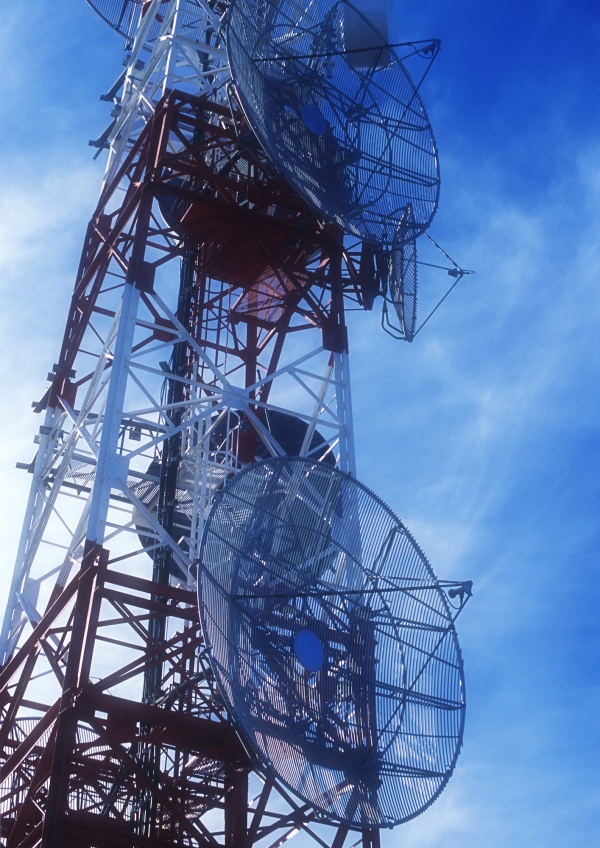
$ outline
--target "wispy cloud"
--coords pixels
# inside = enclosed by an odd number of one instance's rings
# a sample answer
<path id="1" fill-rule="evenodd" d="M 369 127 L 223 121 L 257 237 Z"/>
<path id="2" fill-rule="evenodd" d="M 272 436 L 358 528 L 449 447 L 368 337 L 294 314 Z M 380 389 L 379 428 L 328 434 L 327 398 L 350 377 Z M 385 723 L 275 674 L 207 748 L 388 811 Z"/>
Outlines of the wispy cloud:
<path id="1" fill-rule="evenodd" d="M 33 436 L 40 424 L 39 418 L 31 413 L 31 402 L 41 397 L 46 387 L 45 376 L 57 357 L 64 327 L 64 322 L 87 220 L 95 204 L 99 183 L 100 172 L 83 159 L 51 162 L 39 155 L 14 157 L 0 176 L 0 365 L 2 375 L 2 391 L 0 399 L 0 441 L 3 446 L 0 462 L 2 485 L 0 489 L 0 545 L 2 549 L 2 588 L 6 589 L 18 541 L 18 529 L 23 517 L 30 476 L 14 467 L 17 461 L 30 461 L 34 454 Z"/>

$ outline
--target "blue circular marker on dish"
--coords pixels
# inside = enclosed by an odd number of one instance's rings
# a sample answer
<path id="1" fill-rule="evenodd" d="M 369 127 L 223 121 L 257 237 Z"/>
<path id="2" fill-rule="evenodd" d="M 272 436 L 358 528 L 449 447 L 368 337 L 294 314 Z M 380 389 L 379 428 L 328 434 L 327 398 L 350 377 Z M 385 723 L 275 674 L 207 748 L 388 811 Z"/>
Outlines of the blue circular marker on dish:
<path id="1" fill-rule="evenodd" d="M 327 131 L 329 127 L 328 123 L 318 108 L 311 104 L 304 104 L 300 110 L 300 115 L 303 122 L 310 132 L 318 136 L 324 135 Z"/>
<path id="2" fill-rule="evenodd" d="M 294 650 L 296 657 L 302 666 L 309 672 L 318 672 L 322 667 L 325 660 L 325 655 L 323 645 L 317 636 L 312 631 L 304 629 L 298 632 L 294 638 Z"/>

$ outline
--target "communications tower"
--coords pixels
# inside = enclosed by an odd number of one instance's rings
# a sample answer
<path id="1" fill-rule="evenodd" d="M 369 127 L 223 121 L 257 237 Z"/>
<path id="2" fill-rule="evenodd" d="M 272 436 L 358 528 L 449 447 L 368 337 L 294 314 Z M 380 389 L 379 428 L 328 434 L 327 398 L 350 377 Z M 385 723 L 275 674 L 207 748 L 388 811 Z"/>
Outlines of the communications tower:
<path id="1" fill-rule="evenodd" d="M 48 376 L 49 388 L 34 408 L 41 417 L 36 454 L 27 467 L 31 488 L 0 638 L 0 843 L 8 848 L 201 846 L 205 848 L 276 848 L 297 833 L 321 846 L 377 848 L 379 828 L 329 823 L 318 809 L 297 799 L 274 775 L 257 770 L 252 754 L 236 732 L 214 676 L 198 615 L 196 588 L 203 530 L 214 501 L 237 474 L 259 459 L 305 456 L 355 476 L 345 299 L 369 308 L 382 275 L 374 249 L 324 218 L 283 176 L 256 138 L 234 90 L 224 36 L 227 2 L 206 0 L 96 0 L 93 6 L 126 40 L 125 68 L 103 99 L 112 104 L 112 124 L 93 144 L 109 154 L 100 200 L 88 224 L 60 352 Z"/>

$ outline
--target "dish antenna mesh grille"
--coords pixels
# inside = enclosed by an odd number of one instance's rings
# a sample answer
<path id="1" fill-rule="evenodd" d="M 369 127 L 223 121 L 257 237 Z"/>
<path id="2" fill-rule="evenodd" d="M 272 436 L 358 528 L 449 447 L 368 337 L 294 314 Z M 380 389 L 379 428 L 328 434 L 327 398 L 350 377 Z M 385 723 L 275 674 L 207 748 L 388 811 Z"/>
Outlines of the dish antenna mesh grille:
<path id="1" fill-rule="evenodd" d="M 112 28 L 122 35 L 127 37 L 133 33 L 142 5 L 142 0 L 86 0 L 92 9 Z"/>
<path id="2" fill-rule="evenodd" d="M 418 815 L 439 795 L 451 775 L 461 745 L 465 704 L 461 655 L 447 600 L 421 550 L 400 520 L 362 484 L 333 468 L 304 459 L 283 457 L 251 465 L 230 481 L 214 503 L 204 534 L 199 581 L 201 617 L 217 680 L 237 727 L 259 764 L 326 817 L 362 827 L 392 826 Z"/>
<path id="3" fill-rule="evenodd" d="M 410 76 L 397 56 L 383 44 L 382 36 L 350 3 L 320 0 L 235 0 L 229 14 L 227 40 L 232 74 L 241 103 L 260 142 L 296 188 L 324 215 L 349 233 L 376 244 L 392 244 L 398 224 L 409 205 L 413 212 L 413 229 L 406 236 L 414 239 L 429 226 L 438 205 L 439 177 L 437 151 L 427 114 Z"/>
<path id="4" fill-rule="evenodd" d="M 398 226 L 391 252 L 389 274 L 389 293 L 397 314 L 400 323 L 400 327 L 405 339 L 410 343 L 413 339 L 416 331 L 417 309 L 417 248 L 416 241 L 410 237 L 413 219 L 412 210 L 409 206 Z"/>

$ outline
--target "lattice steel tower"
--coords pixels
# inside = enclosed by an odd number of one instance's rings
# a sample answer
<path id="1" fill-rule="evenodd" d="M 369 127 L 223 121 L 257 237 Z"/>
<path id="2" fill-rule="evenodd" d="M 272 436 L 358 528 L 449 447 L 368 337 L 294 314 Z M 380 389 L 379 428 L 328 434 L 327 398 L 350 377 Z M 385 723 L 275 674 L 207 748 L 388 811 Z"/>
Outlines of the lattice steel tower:
<path id="1" fill-rule="evenodd" d="M 378 828 L 352 832 L 347 822 L 332 828 L 319 811 L 290 794 L 272 775 L 259 773 L 234 729 L 212 672 L 198 617 L 196 585 L 201 539 L 212 502 L 231 478 L 256 460 L 298 454 L 355 474 L 347 335 L 344 320 L 344 297 L 370 307 L 381 274 L 372 248 L 323 219 L 272 163 L 252 132 L 233 89 L 223 30 L 227 4 L 218 0 L 99 0 L 92 4 L 127 40 L 126 69 L 103 99 L 113 103 L 112 124 L 94 144 L 109 153 L 101 197 L 88 226 L 59 356 L 49 375 L 50 387 L 34 410 L 42 415 L 25 518 L 0 641 L 0 842 L 8 848 L 96 846 L 277 846 L 298 832 L 324 846 L 378 845 Z"/>

